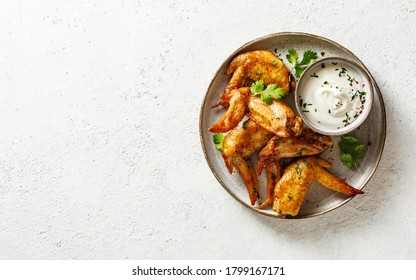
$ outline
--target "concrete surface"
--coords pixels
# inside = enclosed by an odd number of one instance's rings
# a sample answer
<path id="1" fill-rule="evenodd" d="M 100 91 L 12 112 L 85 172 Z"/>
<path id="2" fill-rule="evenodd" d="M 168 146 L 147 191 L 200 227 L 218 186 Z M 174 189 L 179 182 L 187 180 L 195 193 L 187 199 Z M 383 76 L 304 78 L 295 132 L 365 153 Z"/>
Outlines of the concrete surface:
<path id="1" fill-rule="evenodd" d="M 174 1 L 1 1 L 0 18 L 0 259 L 202 259 L 206 258 L 221 259 L 275 258 L 282 259 L 416 259 L 416 162 L 414 158 L 416 131 L 415 55 L 416 43 L 416 1 L 410 1 L 307 1 Z M 363 196 L 324 216 L 303 220 L 286 221 L 260 216 L 243 207 L 224 191 L 211 173 L 202 154 L 198 133 L 198 117 L 200 105 L 210 80 L 221 63 L 230 53 L 249 40 L 279 31 L 302 31 L 325 36 L 342 44 L 357 54 L 372 72 L 380 86 L 385 100 L 388 120 L 387 140 L 381 164 Z"/>

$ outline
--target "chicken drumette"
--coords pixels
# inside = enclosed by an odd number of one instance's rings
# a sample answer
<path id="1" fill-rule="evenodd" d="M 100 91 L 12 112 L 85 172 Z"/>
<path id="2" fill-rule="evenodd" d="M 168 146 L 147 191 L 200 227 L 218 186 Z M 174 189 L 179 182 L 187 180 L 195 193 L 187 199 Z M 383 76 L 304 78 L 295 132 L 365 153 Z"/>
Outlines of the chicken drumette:
<path id="1" fill-rule="evenodd" d="M 296 115 L 292 110 L 284 101 L 278 100 L 274 100 L 270 105 L 265 103 L 258 97 L 251 97 L 248 106 L 248 114 L 249 118 L 256 122 L 256 123 L 275 135 L 275 136 L 282 137 L 299 136 L 302 130 L 302 119 Z"/>

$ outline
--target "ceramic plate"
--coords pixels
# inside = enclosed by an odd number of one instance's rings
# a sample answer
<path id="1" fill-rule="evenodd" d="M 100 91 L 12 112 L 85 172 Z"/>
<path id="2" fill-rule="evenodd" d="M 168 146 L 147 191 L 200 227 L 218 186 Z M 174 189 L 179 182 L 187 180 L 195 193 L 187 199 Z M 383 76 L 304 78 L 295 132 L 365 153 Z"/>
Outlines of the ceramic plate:
<path id="1" fill-rule="evenodd" d="M 365 66 L 353 53 L 337 43 L 325 38 L 310 34 L 289 32 L 291 33 L 277 33 L 251 41 L 238 49 L 221 65 L 212 80 L 202 104 L 200 114 L 200 139 L 207 162 L 212 172 L 224 189 L 238 201 L 252 210 L 268 216 L 279 217 L 272 209 L 260 210 L 257 205 L 251 206 L 245 186 L 238 173 L 229 174 L 221 156 L 221 152 L 216 149 L 212 139 L 212 133 L 207 130 L 212 125 L 226 112 L 224 108 L 210 108 L 218 102 L 219 98 L 231 76 L 225 73 L 233 57 L 244 52 L 263 49 L 273 51 L 290 69 L 290 65 L 285 58 L 289 48 L 294 48 L 301 55 L 304 51 L 309 49 L 318 52 L 318 58 L 333 56 L 344 57 L 355 61 L 368 70 Z M 366 185 L 374 173 L 381 158 L 386 134 L 386 120 L 384 104 L 380 90 L 371 75 L 374 88 L 374 103 L 370 114 L 366 121 L 358 128 L 349 134 L 356 136 L 367 145 L 367 153 L 356 170 L 350 170 L 340 162 L 338 146 L 339 137 L 333 136 L 334 148 L 320 155 L 334 164 L 329 171 L 338 177 L 345 178 L 348 183 L 356 188 L 361 189 Z M 353 197 L 334 192 L 314 182 L 309 189 L 299 214 L 295 218 L 305 218 L 320 215 L 330 211 L 348 202 Z M 266 185 L 265 171 L 259 178 L 259 185 L 260 201 L 264 200 Z M 296 112 L 293 93 L 284 99 L 292 108 Z M 252 159 L 256 166 L 258 156 L 254 155 Z M 356 199 L 361 199 L 358 195 Z"/>

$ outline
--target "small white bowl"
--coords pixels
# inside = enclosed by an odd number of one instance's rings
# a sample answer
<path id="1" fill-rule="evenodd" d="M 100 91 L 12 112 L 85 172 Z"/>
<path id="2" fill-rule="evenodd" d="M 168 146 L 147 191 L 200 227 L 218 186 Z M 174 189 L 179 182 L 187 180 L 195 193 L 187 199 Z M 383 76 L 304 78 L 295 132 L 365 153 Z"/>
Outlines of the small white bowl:
<path id="1" fill-rule="evenodd" d="M 305 69 L 297 83 L 295 94 L 295 100 L 297 111 L 303 120 L 311 129 L 324 135 L 343 135 L 352 131 L 359 127 L 365 120 L 368 116 L 371 110 L 374 98 L 373 85 L 368 73 L 364 68 L 357 63 L 351 60 L 339 57 L 328 57 L 316 61 Z M 340 68 L 344 65 L 358 73 L 365 82 L 367 83 L 364 108 L 360 114 L 353 121 L 347 125 L 339 128 L 330 128 L 316 122 L 305 113 L 300 103 L 300 96 L 304 96 L 303 93 L 308 90 L 313 90 L 304 86 L 304 82 L 308 80 L 308 78 L 316 76 L 315 72 L 322 71 L 323 65 L 332 63 L 336 63 Z"/>

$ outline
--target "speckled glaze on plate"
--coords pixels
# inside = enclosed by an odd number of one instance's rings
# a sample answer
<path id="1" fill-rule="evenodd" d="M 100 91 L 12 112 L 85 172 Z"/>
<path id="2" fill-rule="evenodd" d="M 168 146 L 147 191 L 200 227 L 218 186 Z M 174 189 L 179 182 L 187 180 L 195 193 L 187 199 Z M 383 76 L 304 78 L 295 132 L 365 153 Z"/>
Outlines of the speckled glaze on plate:
<path id="1" fill-rule="evenodd" d="M 348 134 L 356 136 L 367 145 L 367 153 L 356 170 L 350 170 L 340 162 L 338 145 L 339 137 L 333 135 L 334 148 L 320 155 L 334 164 L 329 171 L 338 177 L 345 178 L 348 183 L 358 189 L 363 189 L 374 173 L 381 158 L 386 135 L 386 120 L 384 104 L 381 93 L 377 84 L 366 67 L 352 52 L 335 42 L 319 36 L 310 34 L 293 32 L 283 32 L 269 35 L 252 41 L 237 49 L 220 67 L 212 80 L 202 104 L 200 114 L 200 137 L 204 155 L 213 174 L 228 193 L 245 206 L 258 213 L 274 217 L 280 217 L 271 209 L 261 210 L 256 206 L 251 206 L 246 189 L 238 173 L 229 174 L 221 156 L 221 152 L 216 149 L 212 140 L 212 133 L 207 130 L 212 125 L 225 113 L 225 109 L 210 107 L 217 103 L 220 96 L 231 76 L 225 73 L 232 59 L 240 53 L 262 49 L 274 51 L 284 61 L 285 65 L 290 66 L 285 57 L 288 49 L 293 47 L 301 55 L 306 50 L 310 49 L 318 52 L 318 59 L 329 56 L 342 57 L 355 61 L 368 71 L 374 87 L 374 99 L 373 107 L 369 116 L 361 126 Z M 348 202 L 353 197 L 334 192 L 314 182 L 309 189 L 299 214 L 295 217 L 286 218 L 303 218 L 317 216 L 328 212 Z M 265 198 L 266 179 L 264 172 L 259 178 L 259 184 L 260 202 Z M 284 99 L 292 108 L 296 112 L 293 93 Z M 257 170 L 257 155 L 251 157 Z M 322 57 L 321 52 L 326 53 Z"/>

